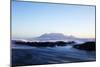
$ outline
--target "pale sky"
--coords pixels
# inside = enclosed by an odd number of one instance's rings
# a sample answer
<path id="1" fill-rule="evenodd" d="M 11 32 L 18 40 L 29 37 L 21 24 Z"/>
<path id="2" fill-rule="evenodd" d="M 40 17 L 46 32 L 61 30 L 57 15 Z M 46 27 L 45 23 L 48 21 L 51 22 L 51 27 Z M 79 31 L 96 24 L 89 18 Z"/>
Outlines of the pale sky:
<path id="1" fill-rule="evenodd" d="M 23 2 L 13 1 L 12 4 L 12 37 L 35 37 L 45 33 L 62 33 L 66 35 L 72 35 L 78 37 L 86 38 L 91 37 L 95 37 L 95 6 L 86 6 L 80 5 L 58 4 L 43 3 L 29 2 Z"/>

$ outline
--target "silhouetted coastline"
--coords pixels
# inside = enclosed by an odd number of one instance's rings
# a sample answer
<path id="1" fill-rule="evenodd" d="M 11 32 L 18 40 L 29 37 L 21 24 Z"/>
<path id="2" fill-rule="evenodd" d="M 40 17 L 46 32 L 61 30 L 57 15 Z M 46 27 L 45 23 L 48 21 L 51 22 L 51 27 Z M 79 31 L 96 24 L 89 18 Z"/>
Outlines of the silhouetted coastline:
<path id="1" fill-rule="evenodd" d="M 14 41 L 12 42 L 18 45 L 25 45 L 29 46 L 42 47 L 49 47 L 62 46 L 66 46 L 68 44 L 74 44 L 76 42 L 72 41 L 66 42 L 62 41 L 50 42 L 30 42 L 18 41 Z"/>
<path id="2" fill-rule="evenodd" d="M 86 42 L 86 43 L 75 45 L 73 47 L 81 50 L 94 51 L 96 51 L 96 43 L 94 42 Z"/>

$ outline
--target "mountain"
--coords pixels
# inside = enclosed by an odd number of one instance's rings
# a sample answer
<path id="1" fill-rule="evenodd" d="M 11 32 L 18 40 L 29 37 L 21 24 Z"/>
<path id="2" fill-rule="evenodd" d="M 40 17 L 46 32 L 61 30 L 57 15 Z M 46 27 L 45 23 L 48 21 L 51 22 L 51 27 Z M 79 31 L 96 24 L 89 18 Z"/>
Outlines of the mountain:
<path id="1" fill-rule="evenodd" d="M 67 36 L 69 35 L 65 35 L 61 33 L 47 33 L 43 34 L 40 36 L 32 39 L 35 41 L 71 41 L 82 42 L 91 41 L 95 41 L 95 38 L 78 38 L 71 35 Z"/>
<path id="2" fill-rule="evenodd" d="M 68 42 L 69 41 L 74 41 L 78 43 L 82 43 L 90 41 L 94 41 L 95 43 L 95 38 L 78 38 L 71 35 L 67 36 L 69 35 L 65 35 L 61 33 L 45 33 L 47 34 L 43 34 L 39 36 L 34 38 L 22 39 L 17 39 L 17 41 L 31 42 L 38 42 L 36 41 L 43 42 L 49 42 L 62 41 Z"/>
<path id="3" fill-rule="evenodd" d="M 71 35 L 72 36 L 67 36 L 63 34 L 59 33 L 47 33 L 45 34 L 44 34 L 38 37 L 34 38 L 34 40 L 43 41 L 68 41 L 72 40 L 77 39 L 77 38 Z"/>

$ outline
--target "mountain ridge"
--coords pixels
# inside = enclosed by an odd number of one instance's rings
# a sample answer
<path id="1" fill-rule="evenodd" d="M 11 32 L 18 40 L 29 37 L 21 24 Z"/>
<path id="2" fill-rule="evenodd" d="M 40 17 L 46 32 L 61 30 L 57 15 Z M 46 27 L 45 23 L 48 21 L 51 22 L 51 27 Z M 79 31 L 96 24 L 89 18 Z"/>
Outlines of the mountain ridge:
<path id="1" fill-rule="evenodd" d="M 56 42 L 56 40 L 63 41 L 72 41 L 77 40 L 90 41 L 94 41 L 96 39 L 94 38 L 79 38 L 72 35 L 67 36 L 69 35 L 65 35 L 61 33 L 46 33 L 44 34 L 43 34 L 37 37 L 33 38 L 34 40 L 45 41 L 55 40 Z"/>

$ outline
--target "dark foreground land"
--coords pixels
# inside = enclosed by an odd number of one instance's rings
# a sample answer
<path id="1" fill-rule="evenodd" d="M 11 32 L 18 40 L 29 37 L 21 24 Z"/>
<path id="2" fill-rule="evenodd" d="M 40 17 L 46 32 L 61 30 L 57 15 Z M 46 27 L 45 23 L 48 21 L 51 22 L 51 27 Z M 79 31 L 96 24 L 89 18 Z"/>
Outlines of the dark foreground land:
<path id="1" fill-rule="evenodd" d="M 66 46 L 68 44 L 74 44 L 76 42 L 72 41 L 66 42 L 62 41 L 50 42 L 30 42 L 18 41 L 14 41 L 12 42 L 18 45 L 24 45 L 36 47 L 49 47 L 62 46 Z"/>
<path id="2" fill-rule="evenodd" d="M 81 50 L 92 51 L 96 51 L 96 43 L 94 42 L 86 42 L 86 43 L 75 45 L 73 47 Z"/>
<path id="3" fill-rule="evenodd" d="M 13 41 L 14 44 L 20 45 L 24 45 L 36 47 L 50 47 L 63 46 L 67 46 L 68 44 L 72 45 L 70 44 L 75 44 L 77 45 L 73 45 L 73 49 L 74 48 L 82 50 L 91 51 L 96 51 L 96 43 L 94 42 L 86 42 L 82 44 L 76 44 L 76 42 L 72 41 L 66 42 L 62 41 L 50 42 L 29 42 L 17 41 Z"/>

